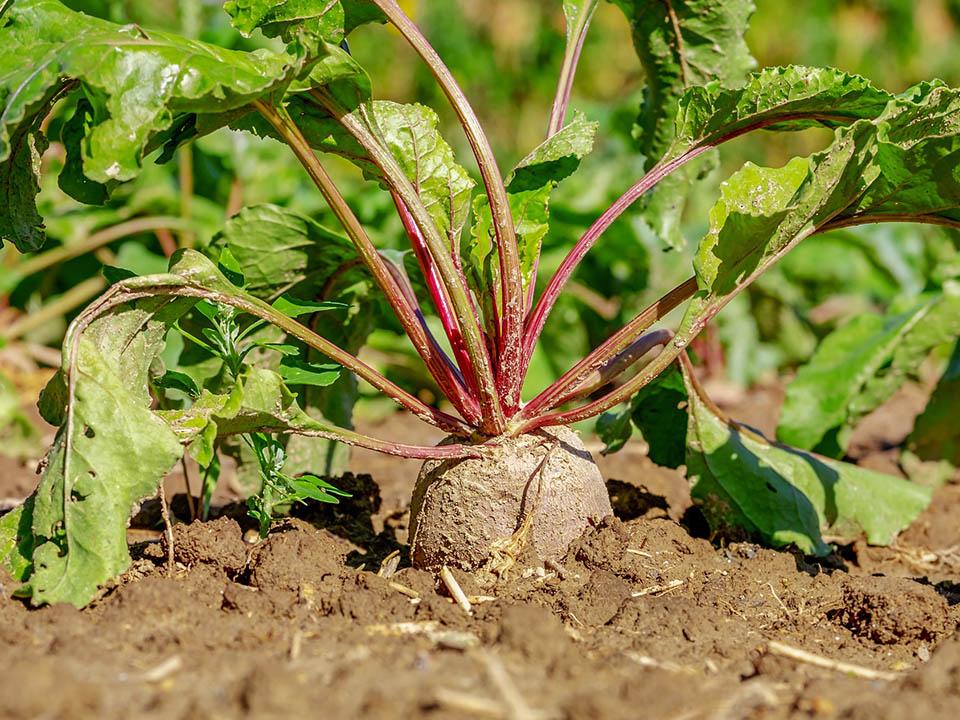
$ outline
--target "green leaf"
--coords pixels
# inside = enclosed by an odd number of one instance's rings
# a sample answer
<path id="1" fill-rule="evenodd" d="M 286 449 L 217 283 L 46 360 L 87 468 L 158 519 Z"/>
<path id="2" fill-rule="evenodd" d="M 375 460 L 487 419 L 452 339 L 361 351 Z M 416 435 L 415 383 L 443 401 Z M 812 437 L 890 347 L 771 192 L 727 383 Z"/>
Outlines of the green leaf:
<path id="1" fill-rule="evenodd" d="M 769 442 L 753 431 L 717 416 L 691 387 L 689 391 L 690 411 L 688 434 L 687 469 L 692 483 L 691 494 L 714 530 L 735 527 L 757 535 L 774 546 L 794 545 L 807 554 L 824 555 L 830 551 L 827 541 L 849 542 L 863 535 L 870 544 L 888 544 L 928 506 L 932 493 L 930 489 L 899 479 Z"/>
<path id="2" fill-rule="evenodd" d="M 955 223 L 960 216 L 960 192 L 956 156 L 960 149 L 960 94 L 943 86 L 925 86 L 890 102 L 884 112 L 873 121 L 863 120 L 836 131 L 834 143 L 825 151 L 806 158 L 798 158 L 779 169 L 760 168 L 749 164 L 722 184 L 720 201 L 710 211 L 710 229 L 697 250 L 694 266 L 700 290 L 691 302 L 673 344 L 683 345 L 736 294 L 800 241 L 819 231 L 852 224 L 887 220 Z"/>
<path id="3" fill-rule="evenodd" d="M 218 267 L 233 284 L 239 287 L 245 287 L 246 283 L 243 268 L 232 252 L 229 246 L 221 248 L 218 259 Z"/>
<path id="4" fill-rule="evenodd" d="M 314 364 L 289 357 L 285 357 L 279 367 L 279 374 L 288 385 L 308 385 L 320 387 L 326 387 L 334 383 L 340 377 L 341 366 L 329 363 L 325 364 Z"/>
<path id="5" fill-rule="evenodd" d="M 345 313 L 325 313 L 315 316 L 315 331 L 355 356 L 364 344 L 377 322 L 374 306 L 379 299 L 368 276 L 362 275 L 352 283 L 338 284 L 336 296 L 349 305 Z M 300 390 L 299 399 L 304 411 L 310 416 L 342 428 L 353 429 L 353 408 L 359 396 L 358 381 L 352 373 L 342 373 L 337 381 L 327 387 L 306 386 Z M 286 472 L 293 474 L 300 472 L 316 472 L 333 477 L 341 475 L 349 469 L 350 447 L 342 443 L 320 438 L 295 435 L 288 440 Z M 313 362 L 324 360 L 320 354 L 312 351 L 306 356 Z"/>
<path id="6" fill-rule="evenodd" d="M 716 82 L 726 86 L 738 86 L 756 64 L 744 39 L 750 17 L 755 9 L 752 0 L 612 0 L 624 13 L 630 23 L 634 45 L 645 74 L 647 86 L 634 134 L 649 166 L 663 157 L 674 140 L 676 118 L 681 97 L 687 89 Z M 684 205 L 683 197 L 697 174 L 696 168 L 686 168 L 668 177 L 647 199 L 646 217 L 657 233 L 670 247 L 682 247 L 683 241 L 678 225 Z"/>
<path id="7" fill-rule="evenodd" d="M 91 205 L 104 205 L 109 197 L 108 185 L 88 179 L 83 172 L 83 141 L 94 120 L 93 107 L 86 98 L 81 98 L 77 103 L 73 116 L 63 126 L 61 133 L 61 141 L 66 152 L 66 160 L 57 181 L 60 189 L 79 202 Z"/>
<path id="8" fill-rule="evenodd" d="M 960 336 L 960 287 L 948 284 L 941 293 L 925 298 L 906 311 L 887 317 L 876 314 L 861 314 L 825 338 L 809 362 L 800 368 L 795 378 L 788 387 L 777 435 L 779 439 L 796 446 L 837 457 L 845 453 L 852 430 L 862 418 L 888 400 L 918 367 L 931 350 Z"/>
<path id="9" fill-rule="evenodd" d="M 750 127 L 761 125 L 772 131 L 792 131 L 819 126 L 834 128 L 850 125 L 858 120 L 877 118 L 895 96 L 873 86 L 867 79 L 832 68 L 819 68 L 800 66 L 768 67 L 751 75 L 743 86 L 731 88 L 719 80 L 688 89 L 679 100 L 674 139 L 666 156 L 673 158 L 694 147 L 717 143 L 722 138 Z"/>
<path id="10" fill-rule="evenodd" d="M 932 394 L 924 410 L 915 422 L 913 430 L 907 439 L 906 447 L 922 461 L 946 461 L 955 467 L 960 465 L 960 432 L 956 419 L 957 409 L 960 405 L 960 341 L 955 346 L 949 363 Z"/>
<path id="11" fill-rule="evenodd" d="M 23 250 L 37 249 L 43 241 L 42 226 L 35 208 L 37 160 L 47 143 L 37 130 L 52 101 L 66 91 L 80 91 L 90 104 L 71 126 L 70 147 L 81 147 L 82 174 L 92 183 L 104 184 L 128 180 L 139 174 L 143 155 L 150 140 L 170 128 L 180 113 L 225 113 L 242 107 L 288 81 L 303 59 L 263 49 L 251 53 L 229 50 L 159 31 L 147 32 L 135 25 L 118 25 L 72 11 L 54 0 L 18 0 L 7 12 L 0 27 L 0 43 L 5 50 L 0 58 L 0 192 L 11 199 L 0 216 L 0 239 L 12 239 Z M 68 187 L 79 191 L 77 160 L 70 160 Z M 76 193 L 88 198 L 99 195 L 92 186 Z"/>
<path id="12" fill-rule="evenodd" d="M 15 581 L 22 582 L 27 581 L 32 570 L 33 544 L 32 530 L 34 498 L 31 496 L 20 505 L 0 517 L 0 570 L 6 571 Z"/>
<path id="13" fill-rule="evenodd" d="M 534 267 L 540 252 L 542 241 L 549 229 L 549 199 L 554 188 L 578 169 L 581 160 L 592 151 L 598 124 L 586 120 L 582 113 L 575 113 L 573 120 L 522 159 L 506 178 L 508 199 L 515 224 L 524 288 L 528 288 L 533 280 Z M 493 231 L 490 209 L 485 195 L 478 195 L 473 202 L 474 220 L 471 230 L 472 243 L 467 257 L 475 275 L 481 277 L 493 251 Z"/>
<path id="14" fill-rule="evenodd" d="M 338 302 L 306 300 L 292 297 L 285 295 L 280 297 L 272 303 L 273 308 L 293 319 L 305 315 L 333 310 L 341 310 L 345 308 L 345 304 Z"/>
<path id="15" fill-rule="evenodd" d="M 231 24 L 248 38 L 254 30 L 259 29 L 268 37 L 281 37 L 288 42 L 298 32 L 303 32 L 330 42 L 341 42 L 344 37 L 344 12 L 340 2 L 328 0 L 230 0 L 223 5 L 224 10 L 231 18 Z"/>
<path id="16" fill-rule="evenodd" d="M 312 474 L 307 473 L 297 476 L 297 479 L 309 483 L 326 491 L 331 495 L 335 495 L 341 497 L 352 497 L 351 493 L 338 488 L 329 482 L 322 478 Z"/>
<path id="17" fill-rule="evenodd" d="M 76 342 L 73 398 L 51 450 L 36 494 L 33 523 L 35 542 L 31 583 L 33 604 L 68 602 L 81 607 L 91 600 L 102 583 L 124 571 L 130 563 L 125 530 L 133 506 L 155 493 L 163 476 L 181 455 L 182 449 L 173 431 L 149 409 L 148 369 L 162 349 L 167 329 L 192 303 L 188 301 L 154 297 L 97 319 L 77 337 L 75 327 L 68 333 L 64 347 L 64 376 L 71 372 L 69 362 Z"/>
<path id="18" fill-rule="evenodd" d="M 245 208 L 227 222 L 222 232 L 213 242 L 213 254 L 229 251 L 245 280 L 245 289 L 256 297 L 269 300 L 295 287 L 303 294 L 318 294 L 325 281 L 339 268 L 356 257 L 356 251 L 347 239 L 309 219 L 278 206 L 265 204 Z M 299 288 L 309 278 L 310 282 Z"/>
<path id="19" fill-rule="evenodd" d="M 687 394 L 682 376 L 675 366 L 660 375 L 653 381 L 641 389 L 634 397 L 630 405 L 632 422 L 641 432 L 649 447 L 648 456 L 655 464 L 676 469 L 685 462 L 687 413 L 686 408 Z"/>
<path id="20" fill-rule="evenodd" d="M 798 158 L 779 169 L 759 168 L 749 164 L 723 184 L 720 199 L 710 213 L 710 229 L 697 250 L 694 266 L 700 290 L 691 301 L 672 345 L 682 348 L 724 305 L 792 247 L 815 232 L 861 223 L 887 220 L 956 223 L 960 217 L 960 185 L 956 163 L 960 145 L 960 96 L 956 91 L 933 84 L 897 98 L 873 121 L 861 120 L 837 131 L 829 149 L 808 158 Z M 854 353 L 864 353 L 864 367 L 846 375 L 856 385 L 860 372 L 865 374 L 859 397 L 853 398 L 834 378 L 818 381 L 820 385 L 834 383 L 822 396 L 823 412 L 799 390 L 788 411 L 786 437 L 839 454 L 845 442 L 844 413 L 855 419 L 885 400 L 929 349 L 950 339 L 955 328 L 953 290 L 947 288 L 938 319 L 918 323 L 914 332 L 899 338 L 898 349 L 886 351 L 880 320 L 860 320 L 848 331 L 863 340 L 875 330 L 877 348 L 860 347 L 857 338 L 825 348 L 824 365 L 847 348 Z M 882 367 L 884 351 L 898 354 L 890 372 L 880 373 L 867 382 L 870 375 Z M 823 438 L 833 428 L 838 428 L 834 436 Z"/>
<path id="21" fill-rule="evenodd" d="M 315 484 L 309 481 L 298 478 L 289 478 L 287 482 L 289 487 L 298 495 L 298 499 L 308 498 L 317 501 L 332 504 L 339 504 L 338 498 L 333 495 L 326 492 Z"/>
<path id="22" fill-rule="evenodd" d="M 165 374 L 153 381 L 154 385 L 161 388 L 178 390 L 193 398 L 198 398 L 200 395 L 200 390 L 197 386 L 196 382 L 190 376 L 178 371 L 167 371 Z"/>
<path id="23" fill-rule="evenodd" d="M 319 42 L 341 43 L 347 34 L 360 25 L 372 22 L 384 22 L 385 18 L 380 10 L 368 0 L 230 0 L 223 5 L 234 27 L 247 37 L 255 30 L 260 29 L 266 37 L 280 37 L 289 42 L 298 37 L 307 38 L 314 45 Z"/>
<path id="24" fill-rule="evenodd" d="M 632 436 L 633 432 L 632 428 L 631 407 L 626 406 L 617 410 L 604 413 L 597 418 L 595 431 L 605 446 L 600 452 L 604 455 L 615 453 L 622 449 Z"/>
<path id="25" fill-rule="evenodd" d="M 471 193 L 474 183 L 465 169 L 457 163 L 451 148 L 439 133 L 439 118 L 431 108 L 418 104 L 401 104 L 385 101 L 374 101 L 354 112 L 365 119 L 368 127 L 393 154 L 443 236 L 447 238 L 452 249 L 459 248 L 459 238 L 469 210 Z M 364 171 L 371 177 L 379 178 L 379 172 L 368 168 Z"/>
<path id="26" fill-rule="evenodd" d="M 278 343 L 263 341 L 256 341 L 253 345 L 266 349 L 273 350 L 285 356 L 299 356 L 301 353 L 301 348 L 295 345 L 284 343 Z"/>
<path id="27" fill-rule="evenodd" d="M 0 242 L 6 240 L 14 243 L 21 252 L 33 251 L 41 247 L 45 239 L 43 219 L 37 210 L 36 197 L 40 190 L 40 160 L 49 145 L 46 137 L 39 132 L 40 112 L 30 121 L 14 129 L 5 144 L 3 134 L 4 127 L 0 126 L 0 195 L 6 200 L 0 204 Z M 0 85 L 0 100 L 5 89 Z"/>

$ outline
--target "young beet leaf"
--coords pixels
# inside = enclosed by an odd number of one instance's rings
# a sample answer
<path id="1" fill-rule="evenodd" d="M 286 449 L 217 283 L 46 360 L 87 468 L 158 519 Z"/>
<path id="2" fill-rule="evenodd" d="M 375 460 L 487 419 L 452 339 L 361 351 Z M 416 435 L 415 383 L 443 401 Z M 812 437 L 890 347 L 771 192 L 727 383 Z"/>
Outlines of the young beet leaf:
<path id="1" fill-rule="evenodd" d="M 798 243 L 819 232 L 877 222 L 959 222 L 960 93 L 933 82 L 894 96 L 837 69 L 768 68 L 745 78 L 753 63 L 743 39 L 751 2 L 618 2 L 630 18 L 650 86 L 636 134 L 650 169 L 592 223 L 535 297 L 542 239 L 549 231 L 549 196 L 591 150 L 597 127 L 578 113 L 566 122 L 574 74 L 596 1 L 564 2 L 568 44 L 545 139 L 504 178 L 474 109 L 427 40 L 394 0 L 250 0 L 225 4 L 237 30 L 281 39 L 283 48 L 243 52 L 89 18 L 51 0 L 16 0 L 0 18 L 0 80 L 0 179 L 9 200 L 0 215 L 0 236 L 29 251 L 42 244 L 42 222 L 35 207 L 37 160 L 46 144 L 42 121 L 63 96 L 83 95 L 70 126 L 65 184 L 80 201 L 96 201 L 139 172 L 145 157 L 225 127 L 284 142 L 326 201 L 344 236 L 274 205 L 244 208 L 204 252 L 175 253 L 167 273 L 120 280 L 75 319 L 65 341 L 61 371 L 43 395 L 45 415 L 61 427 L 31 504 L 0 522 L 0 558 L 36 601 L 84 604 L 129 562 L 123 530 L 132 506 L 150 495 L 185 450 L 205 468 L 207 499 L 218 472 L 218 452 L 253 458 L 262 488 L 249 505 L 265 533 L 277 506 L 308 499 L 334 502 L 339 492 L 313 473 L 340 467 L 320 439 L 426 460 L 415 490 L 411 523 L 414 564 L 479 566 L 506 543 L 528 541 L 543 558 L 557 558 L 592 519 L 612 512 L 602 477 L 571 425 L 630 403 L 598 424 L 613 450 L 630 438 L 632 422 L 645 432 L 658 462 L 687 465 L 697 498 L 715 525 L 738 525 L 774 544 L 792 543 L 813 554 L 826 551 L 825 536 L 887 542 L 923 508 L 930 495 L 915 485 L 771 443 L 721 415 L 697 384 L 684 351 L 718 312 Z M 835 130 L 828 149 L 772 169 L 748 164 L 725 182 L 695 256 L 692 274 L 525 403 L 520 395 L 534 349 L 555 303 L 586 254 L 636 201 L 667 180 L 645 211 L 667 244 L 676 245 L 675 220 L 694 176 L 687 163 L 753 130 L 794 131 L 815 125 Z M 374 99 L 370 81 L 342 43 L 354 26 L 369 21 L 390 22 L 427 66 L 453 108 L 477 165 L 482 192 L 453 155 L 432 108 Z M 890 328 L 842 398 L 824 395 L 823 412 L 790 412 L 785 426 L 814 422 L 821 432 L 853 423 L 867 409 L 850 401 L 867 383 L 880 403 L 894 384 L 874 371 L 896 374 L 958 331 L 949 323 L 921 332 L 922 318 L 913 330 Z M 394 317 L 450 405 L 431 406 L 359 358 L 375 302 Z M 326 153 L 348 159 L 389 195 L 410 246 L 410 265 L 377 247 L 325 167 Z M 408 446 L 365 436 L 349 429 L 351 399 L 360 380 L 450 436 L 437 447 Z M 652 329 L 681 304 L 687 306 L 678 327 Z M 185 345 L 178 358 L 165 354 L 164 339 L 177 333 Z M 679 361 L 684 373 L 650 384 Z M 952 302 L 952 288 L 927 302 Z M 820 438 L 797 434 L 811 448 Z"/>

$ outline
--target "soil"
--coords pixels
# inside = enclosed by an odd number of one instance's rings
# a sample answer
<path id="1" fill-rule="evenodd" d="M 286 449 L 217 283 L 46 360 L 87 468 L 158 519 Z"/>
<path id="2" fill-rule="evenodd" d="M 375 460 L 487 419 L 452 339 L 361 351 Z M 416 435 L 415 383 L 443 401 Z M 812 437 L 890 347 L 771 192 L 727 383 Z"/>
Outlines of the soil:
<path id="1" fill-rule="evenodd" d="M 240 505 L 227 503 L 213 522 L 176 525 L 171 570 L 157 528 L 157 508 L 148 503 L 135 521 L 132 568 L 83 612 L 64 605 L 33 610 L 8 596 L 0 597 L 0 718 L 24 718 L 456 718 L 841 718 L 960 717 L 960 484 L 940 488 L 931 507 L 890 549 L 854 544 L 822 562 L 741 542 L 727 543 L 704 537 L 681 475 L 650 466 L 637 441 L 619 455 L 599 459 L 617 513 L 585 531 L 561 561 L 542 563 L 528 552 L 490 572 L 453 572 L 473 607 L 468 613 L 432 574 L 407 567 L 406 550 L 407 508 L 418 465 L 361 453 L 354 456 L 355 471 L 339 482 L 354 495 L 341 506 L 306 507 L 259 542 Z M 889 465 L 914 406 L 901 397 L 857 438 L 858 461 L 874 467 Z M 775 420 L 780 392 L 775 388 L 729 400 L 734 415 L 766 431 Z M 405 420 L 393 417 L 377 434 L 424 443 L 439 439 Z M 0 499 L 29 489 L 28 475 L 7 472 L 0 480 Z M 187 516 L 182 495 L 174 501 L 175 514 Z M 805 652 L 823 667 L 796 659 L 796 650 Z"/>

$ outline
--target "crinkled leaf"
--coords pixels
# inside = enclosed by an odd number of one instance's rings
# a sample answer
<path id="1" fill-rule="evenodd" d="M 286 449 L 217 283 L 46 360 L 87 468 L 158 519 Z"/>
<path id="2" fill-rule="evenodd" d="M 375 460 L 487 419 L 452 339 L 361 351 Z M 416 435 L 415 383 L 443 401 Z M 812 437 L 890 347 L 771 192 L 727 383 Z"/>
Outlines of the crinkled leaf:
<path id="1" fill-rule="evenodd" d="M 244 277 L 246 290 L 257 297 L 270 300 L 303 283 L 309 277 L 309 286 L 302 289 L 304 295 L 317 292 L 327 278 L 341 266 L 357 256 L 348 240 L 310 219 L 278 206 L 265 204 L 245 208 L 227 222 L 222 232 L 213 242 L 214 253 L 226 248 L 236 261 Z"/>
<path id="2" fill-rule="evenodd" d="M 858 120 L 877 118 L 895 96 L 873 86 L 867 79 L 835 69 L 799 66 L 768 67 L 751 75 L 743 86 L 732 88 L 719 81 L 691 88 L 679 100 L 674 139 L 666 156 L 676 157 L 692 147 L 715 143 L 724 137 L 753 126 L 763 126 L 771 130 L 797 130 L 817 126 L 836 128 L 849 125 Z"/>
<path id="3" fill-rule="evenodd" d="M 755 7 L 752 0 L 612 0 L 624 13 L 630 23 L 634 45 L 644 70 L 647 84 L 639 116 L 634 131 L 649 166 L 665 155 L 674 140 L 675 122 L 680 100 L 686 89 L 714 82 L 730 87 L 740 85 L 756 64 L 743 37 Z M 684 205 L 682 199 L 697 174 L 697 169 L 690 167 L 671 174 L 646 200 L 645 216 L 664 242 L 673 247 L 683 246 L 678 224 Z"/>
<path id="4" fill-rule="evenodd" d="M 691 494 L 713 529 L 738 528 L 757 535 L 774 546 L 794 545 L 807 554 L 823 555 L 829 552 L 827 541 L 851 541 L 863 535 L 872 544 L 888 544 L 926 508 L 931 498 L 931 490 L 907 481 L 769 442 L 751 430 L 721 418 L 691 388 L 687 460 L 688 475 L 691 479 Z"/>
<path id="5" fill-rule="evenodd" d="M 35 161 L 44 141 L 36 131 L 52 99 L 65 90 L 80 89 L 92 107 L 84 136 L 70 141 L 81 146 L 83 176 L 95 183 L 129 180 L 139 174 L 144 151 L 152 137 L 169 128 L 179 113 L 221 113 L 239 108 L 284 83 L 303 59 L 262 49 L 252 52 L 233 51 L 159 31 L 145 31 L 135 25 L 119 25 L 72 11 L 54 0 L 17 0 L 0 22 L 0 42 L 4 49 L 0 61 L 0 187 L 15 200 L 0 218 L 0 237 L 13 239 L 22 249 L 35 249 L 43 242 L 34 204 Z M 75 164 L 71 166 L 71 175 L 76 181 Z"/>
<path id="6" fill-rule="evenodd" d="M 230 0 L 222 5 L 225 12 L 230 16 L 232 25 L 247 37 L 258 28 L 268 37 L 281 37 L 288 42 L 299 32 L 329 42 L 341 42 L 344 37 L 344 12 L 341 3 L 336 0 Z"/>
<path id="7" fill-rule="evenodd" d="M 431 108 L 417 104 L 400 104 L 384 101 L 375 101 L 354 112 L 366 119 L 368 126 L 394 156 L 440 231 L 447 239 L 453 249 L 459 248 L 459 237 L 467 216 L 471 193 L 474 183 L 465 169 L 457 163 L 450 147 L 439 133 L 437 115 Z M 379 173 L 366 171 L 375 178 Z"/>
<path id="8" fill-rule="evenodd" d="M 339 43 L 354 29 L 362 24 L 385 21 L 383 14 L 370 0 L 230 0 L 224 3 L 224 9 L 231 18 L 232 25 L 248 37 L 258 27 L 268 37 L 282 37 L 288 41 L 297 33 L 304 34 L 328 42 Z"/>
<path id="9" fill-rule="evenodd" d="M 41 247 L 45 239 L 44 222 L 36 207 L 36 197 L 39 192 L 40 160 L 48 145 L 47 137 L 38 131 L 40 118 L 38 112 L 32 121 L 15 128 L 7 140 L 0 134 L 0 194 L 5 200 L 0 206 L 0 242 L 6 240 L 14 243 L 21 252 L 36 250 Z M 0 94 L 6 89 L 0 84 Z M 5 129 L 0 125 L 0 133 Z"/>
<path id="10" fill-rule="evenodd" d="M 895 99 L 878 118 L 837 130 L 834 142 L 827 150 L 807 158 L 798 158 L 778 169 L 760 168 L 749 164 L 723 184 L 720 199 L 710 212 L 710 229 L 697 250 L 694 266 L 700 289 L 690 304 L 673 343 L 681 348 L 736 294 L 796 244 L 817 231 L 863 222 L 889 220 L 957 223 L 960 195 L 955 157 L 960 148 L 960 97 L 956 91 L 940 86 L 926 86 L 915 92 Z"/>
<path id="11" fill-rule="evenodd" d="M 149 409 L 148 369 L 162 349 L 165 335 L 174 320 L 188 308 L 191 302 L 155 297 L 95 320 L 78 338 L 74 328 L 66 337 L 64 357 L 69 364 L 73 342 L 77 343 L 74 396 L 50 453 L 36 494 L 33 523 L 35 541 L 34 570 L 30 583 L 34 604 L 68 602 L 80 607 L 90 602 L 101 584 L 125 570 L 130 562 L 126 539 L 126 526 L 133 506 L 155 493 L 161 479 L 183 452 L 173 431 Z"/>
<path id="12" fill-rule="evenodd" d="M 924 299 L 907 310 L 888 317 L 876 314 L 861 314 L 825 338 L 809 362 L 801 367 L 788 388 L 777 433 L 779 439 L 796 446 L 836 457 L 842 456 L 847 447 L 852 430 L 861 419 L 889 399 L 917 368 L 930 351 L 960 335 L 960 288 L 949 284 L 943 292 Z"/>

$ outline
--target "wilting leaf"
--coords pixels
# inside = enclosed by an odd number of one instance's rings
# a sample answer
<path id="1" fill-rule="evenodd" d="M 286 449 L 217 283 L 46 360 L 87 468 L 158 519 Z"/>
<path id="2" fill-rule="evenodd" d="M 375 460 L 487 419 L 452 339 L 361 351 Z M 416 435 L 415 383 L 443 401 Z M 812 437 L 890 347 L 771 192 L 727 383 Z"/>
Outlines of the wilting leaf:
<path id="1" fill-rule="evenodd" d="M 165 335 L 173 321 L 189 307 L 190 302 L 155 297 L 96 320 L 78 337 L 69 332 L 65 341 L 65 373 L 74 372 L 74 395 L 53 445 L 35 497 L 33 524 L 35 544 L 31 582 L 32 600 L 35 604 L 69 602 L 79 607 L 88 603 L 102 583 L 124 571 L 130 562 L 126 539 L 126 526 L 133 506 L 155 493 L 161 479 L 183 452 L 173 431 L 151 411 L 147 383 L 149 367 L 162 349 Z M 75 364 L 70 365 L 72 342 L 78 343 Z"/>
<path id="2" fill-rule="evenodd" d="M 769 442 L 754 431 L 718 416 L 691 388 L 689 392 L 690 411 L 687 438 L 687 468 L 691 481 L 691 494 L 713 529 L 736 528 L 756 534 L 774 546 L 795 545 L 805 553 L 823 555 L 829 552 L 827 541 L 851 541 L 863 535 L 872 544 L 888 544 L 926 508 L 931 498 L 931 490 L 907 481 Z"/>
<path id="3" fill-rule="evenodd" d="M 795 446 L 838 457 L 846 450 L 852 430 L 862 418 L 885 402 L 916 370 L 930 351 L 960 335 L 960 287 L 948 285 L 943 292 L 924 298 L 905 311 L 886 317 L 876 314 L 861 314 L 825 338 L 809 362 L 800 368 L 795 379 L 789 384 L 777 434 L 780 439 Z"/>

